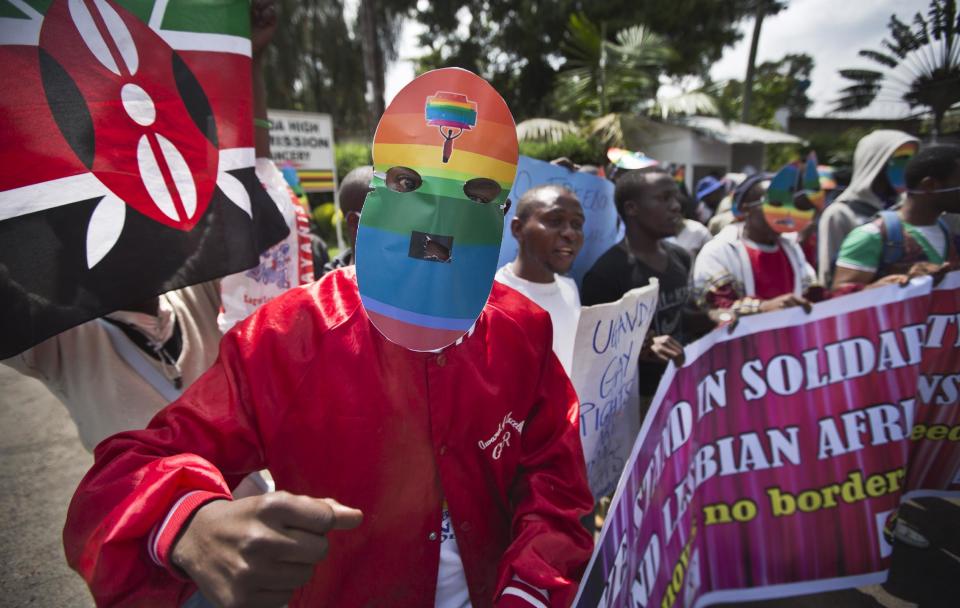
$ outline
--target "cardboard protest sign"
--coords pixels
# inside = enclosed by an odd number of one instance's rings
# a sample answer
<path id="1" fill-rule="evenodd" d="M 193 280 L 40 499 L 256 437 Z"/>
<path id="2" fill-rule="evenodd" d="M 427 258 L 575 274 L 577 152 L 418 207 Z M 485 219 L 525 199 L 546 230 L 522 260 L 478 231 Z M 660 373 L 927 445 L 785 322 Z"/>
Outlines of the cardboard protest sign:
<path id="1" fill-rule="evenodd" d="M 504 220 L 504 232 L 497 266 L 501 267 L 515 259 L 517 252 L 517 244 L 510 231 L 510 225 L 518 200 L 528 190 L 538 185 L 557 184 L 569 188 L 576 194 L 583 208 L 585 217 L 584 230 L 584 243 L 568 275 L 579 284 L 586 273 L 603 253 L 623 238 L 623 227 L 617 215 L 613 197 L 614 185 L 610 180 L 585 173 L 573 172 L 565 168 L 520 155 L 517 172 L 509 198 L 513 203 Z"/>
<path id="2" fill-rule="evenodd" d="M 913 495 L 928 494 L 932 491 L 947 491 L 960 496 L 960 270 L 946 276 L 933 291 L 917 391 L 917 409 L 914 426 L 911 434 L 910 463 L 908 471 L 908 487 Z"/>
<path id="3" fill-rule="evenodd" d="M 926 278 L 908 286 L 872 290 L 816 305 L 809 315 L 798 308 L 742 319 L 733 333 L 722 327 L 687 348 L 684 368 L 667 370 L 629 459 L 578 596 L 577 606 L 700 606 L 802 594 L 883 582 L 889 560 L 882 536 L 883 523 L 897 510 L 904 488 L 916 389 L 932 285 Z"/>
<path id="4" fill-rule="evenodd" d="M 596 500 L 615 489 L 640 427 L 637 370 L 638 355 L 656 308 L 659 287 L 655 278 L 648 286 L 631 290 L 616 302 L 582 308 L 575 341 L 571 379 L 580 400 L 580 432 L 591 490 Z"/>

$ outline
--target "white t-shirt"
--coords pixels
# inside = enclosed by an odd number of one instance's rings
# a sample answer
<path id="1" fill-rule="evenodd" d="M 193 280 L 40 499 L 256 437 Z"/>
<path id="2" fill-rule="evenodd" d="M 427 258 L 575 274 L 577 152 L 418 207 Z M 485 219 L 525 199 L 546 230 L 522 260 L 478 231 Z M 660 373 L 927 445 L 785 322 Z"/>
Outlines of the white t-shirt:
<path id="1" fill-rule="evenodd" d="M 552 283 L 539 283 L 528 281 L 517 276 L 513 270 L 513 261 L 500 268 L 496 273 L 495 280 L 515 289 L 525 295 L 549 313 L 553 327 L 553 350 L 569 376 L 572 365 L 574 343 L 580 312 L 580 299 L 576 284 L 572 279 L 557 275 Z"/>
<path id="2" fill-rule="evenodd" d="M 914 229 L 921 234 L 934 251 L 938 252 L 942 259 L 946 259 L 948 253 L 946 240 L 944 232 L 939 224 L 925 226 L 913 225 Z"/>
<path id="3" fill-rule="evenodd" d="M 471 606 L 468 588 L 451 517 L 445 501 L 442 510 L 442 518 L 440 530 L 440 560 L 435 601 L 435 608 L 467 608 Z"/>
<path id="4" fill-rule="evenodd" d="M 678 245 L 690 253 L 692 258 L 695 258 L 704 245 L 711 240 L 712 236 L 708 228 L 696 220 L 684 219 L 684 227 L 677 236 L 667 238 L 664 240 Z"/>

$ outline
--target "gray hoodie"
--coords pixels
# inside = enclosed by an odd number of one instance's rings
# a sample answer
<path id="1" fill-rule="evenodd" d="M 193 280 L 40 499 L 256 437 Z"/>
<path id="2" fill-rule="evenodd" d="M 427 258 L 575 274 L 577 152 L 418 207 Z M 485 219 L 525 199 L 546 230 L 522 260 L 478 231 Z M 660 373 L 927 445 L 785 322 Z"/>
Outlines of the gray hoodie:
<path id="1" fill-rule="evenodd" d="M 877 175 L 884 170 L 889 159 L 899 146 L 912 142 L 918 143 L 917 139 L 906 133 L 896 130 L 875 130 L 858 141 L 854 154 L 852 178 L 849 186 L 821 215 L 818 226 L 818 275 L 820 282 L 829 288 L 834 262 L 844 238 L 854 228 L 864 223 L 877 212 L 884 208 L 884 203 L 872 190 L 871 186 Z M 874 210 L 866 215 L 854 211 L 848 203 L 858 201 Z"/>

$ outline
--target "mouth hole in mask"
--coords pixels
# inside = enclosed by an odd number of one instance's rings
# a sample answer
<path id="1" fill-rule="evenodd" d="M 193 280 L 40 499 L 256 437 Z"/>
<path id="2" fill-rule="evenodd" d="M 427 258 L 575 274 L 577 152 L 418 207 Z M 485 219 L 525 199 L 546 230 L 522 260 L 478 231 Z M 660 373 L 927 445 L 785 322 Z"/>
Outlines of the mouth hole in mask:
<path id="1" fill-rule="evenodd" d="M 411 239 L 408 254 L 409 257 L 426 261 L 445 263 L 450 263 L 452 259 L 453 236 L 432 234 L 416 231 L 411 232 Z"/>
<path id="2" fill-rule="evenodd" d="M 463 190 L 466 196 L 471 200 L 480 204 L 487 204 L 493 201 L 498 197 L 502 190 L 501 186 L 494 180 L 487 178 L 474 178 L 464 183 Z"/>
<path id="3" fill-rule="evenodd" d="M 387 171 L 385 180 L 387 188 L 396 192 L 404 193 L 415 191 L 422 185 L 422 178 L 416 171 L 410 168 L 401 166 L 391 168 Z"/>

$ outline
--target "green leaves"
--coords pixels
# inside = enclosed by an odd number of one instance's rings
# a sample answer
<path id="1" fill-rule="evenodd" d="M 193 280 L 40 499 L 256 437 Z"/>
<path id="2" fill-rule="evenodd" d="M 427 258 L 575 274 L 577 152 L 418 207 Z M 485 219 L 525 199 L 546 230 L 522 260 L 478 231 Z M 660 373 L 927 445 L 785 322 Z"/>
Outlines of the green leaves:
<path id="1" fill-rule="evenodd" d="M 926 19 L 922 13 L 915 13 L 911 24 L 892 14 L 887 26 L 890 35 L 879 42 L 884 52 L 873 50 L 860 50 L 859 55 L 887 68 L 882 72 L 864 69 L 847 69 L 839 71 L 840 75 L 854 84 L 841 90 L 834 107 L 834 111 L 852 111 L 866 108 L 883 94 L 889 99 L 898 99 L 912 107 L 926 107 L 933 113 L 935 130 L 939 132 L 944 114 L 952 106 L 960 101 L 960 46 L 957 42 L 957 35 L 960 30 L 956 0 L 931 0 Z"/>
<path id="2" fill-rule="evenodd" d="M 664 73 L 667 65 L 675 56 L 675 52 L 662 37 L 639 25 L 630 26 L 618 32 L 612 42 L 605 37 L 603 24 L 599 28 L 582 14 L 575 14 L 570 17 L 562 48 L 567 61 L 557 80 L 556 95 L 558 109 L 565 114 L 586 118 L 593 118 L 613 112 L 637 111 L 647 102 L 648 107 L 656 98 L 660 75 Z"/>
<path id="3" fill-rule="evenodd" d="M 898 60 L 881 52 L 870 50 L 860 50 L 858 54 L 890 68 L 896 68 L 898 64 Z"/>

